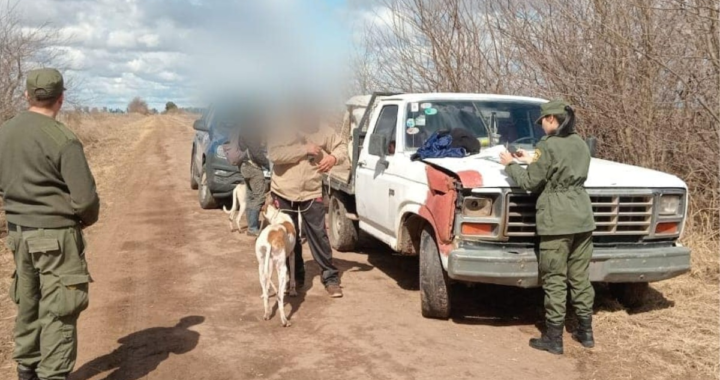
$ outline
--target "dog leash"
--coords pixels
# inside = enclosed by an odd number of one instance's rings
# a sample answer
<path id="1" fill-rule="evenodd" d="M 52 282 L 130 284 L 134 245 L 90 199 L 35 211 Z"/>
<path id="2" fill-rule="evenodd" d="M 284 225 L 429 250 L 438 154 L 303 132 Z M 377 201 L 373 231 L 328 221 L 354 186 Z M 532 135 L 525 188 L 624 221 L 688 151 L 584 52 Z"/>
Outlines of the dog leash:
<path id="1" fill-rule="evenodd" d="M 310 209 L 316 200 L 314 198 L 304 210 L 282 209 L 278 208 L 276 212 L 271 219 L 274 219 L 280 212 L 291 213 L 298 213 L 298 236 L 301 240 L 303 238 L 302 227 L 302 214 Z M 261 225 L 261 229 L 265 227 L 266 220 L 263 220 L 263 222 Z"/>

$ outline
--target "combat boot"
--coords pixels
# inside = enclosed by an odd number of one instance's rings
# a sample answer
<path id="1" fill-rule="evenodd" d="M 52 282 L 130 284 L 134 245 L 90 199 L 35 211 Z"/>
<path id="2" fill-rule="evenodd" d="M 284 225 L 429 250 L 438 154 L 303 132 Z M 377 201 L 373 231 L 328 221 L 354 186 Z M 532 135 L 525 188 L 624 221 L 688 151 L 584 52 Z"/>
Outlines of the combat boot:
<path id="1" fill-rule="evenodd" d="M 554 325 L 546 321 L 546 331 L 542 334 L 541 338 L 532 338 L 529 343 L 532 348 L 547 351 L 554 354 L 563 354 L 563 324 L 558 325 Z"/>
<path id="2" fill-rule="evenodd" d="M 34 369 L 21 368 L 19 365 L 17 369 L 18 375 L 18 380 L 39 380 L 39 379 Z"/>
<path id="3" fill-rule="evenodd" d="M 577 329 L 573 332 L 572 336 L 573 340 L 579 342 L 583 347 L 588 348 L 593 348 L 595 344 L 594 339 L 592 327 L 592 316 L 582 318 L 578 317 L 578 325 Z"/>

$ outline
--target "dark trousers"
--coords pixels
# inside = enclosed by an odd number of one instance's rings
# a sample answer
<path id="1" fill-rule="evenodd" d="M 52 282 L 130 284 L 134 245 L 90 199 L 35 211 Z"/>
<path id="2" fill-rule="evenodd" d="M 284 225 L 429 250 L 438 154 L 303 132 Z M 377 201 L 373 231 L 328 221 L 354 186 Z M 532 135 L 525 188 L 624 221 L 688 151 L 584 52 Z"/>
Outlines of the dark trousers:
<path id="1" fill-rule="evenodd" d="M 277 207 L 291 217 L 296 227 L 298 226 L 298 213 L 302 214 L 302 224 L 303 234 L 307 239 L 313 258 L 321 268 L 321 280 L 324 286 L 332 284 L 339 284 L 339 270 L 333 265 L 332 258 L 332 250 L 325 226 L 325 211 L 322 199 L 311 200 L 299 202 L 292 202 L 280 197 L 273 193 L 272 196 Z M 296 280 L 300 283 L 304 283 L 305 270 L 302 255 L 302 246 L 298 237 L 294 248 L 295 260 L 295 272 Z"/>

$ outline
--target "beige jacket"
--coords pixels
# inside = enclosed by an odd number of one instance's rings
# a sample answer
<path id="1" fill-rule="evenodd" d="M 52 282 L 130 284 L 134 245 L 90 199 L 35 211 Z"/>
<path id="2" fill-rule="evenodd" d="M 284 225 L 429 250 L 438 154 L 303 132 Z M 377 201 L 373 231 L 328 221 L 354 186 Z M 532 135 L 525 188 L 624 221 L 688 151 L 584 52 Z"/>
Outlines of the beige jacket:
<path id="1" fill-rule="evenodd" d="M 326 154 L 332 154 L 337 160 L 336 166 L 347 161 L 347 147 L 338 134 L 329 127 L 323 126 L 316 132 L 305 136 L 299 132 L 276 133 L 268 139 L 268 151 L 270 160 L 273 164 L 273 169 L 271 183 L 271 191 L 284 199 L 291 201 L 305 201 L 322 197 L 322 173 L 318 170 L 317 165 Z M 321 147 L 322 152 L 311 161 L 306 149 L 306 143 L 312 143 Z"/>

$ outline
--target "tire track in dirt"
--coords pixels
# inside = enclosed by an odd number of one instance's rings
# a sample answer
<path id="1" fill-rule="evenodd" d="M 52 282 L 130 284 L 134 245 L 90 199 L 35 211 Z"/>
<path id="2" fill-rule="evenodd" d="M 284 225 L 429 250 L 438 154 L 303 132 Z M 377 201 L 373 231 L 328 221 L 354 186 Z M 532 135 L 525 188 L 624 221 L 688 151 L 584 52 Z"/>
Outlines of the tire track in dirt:
<path id="1" fill-rule="evenodd" d="M 102 194 L 109 206 L 103 210 L 100 224 L 90 230 L 88 259 L 93 279 L 90 308 L 81 316 L 79 358 L 73 380 L 208 379 L 292 378 L 297 379 L 434 379 L 439 378 L 546 379 L 578 379 L 575 361 L 538 352 L 527 347 L 527 339 L 536 332 L 530 323 L 516 317 L 528 310 L 494 311 L 487 315 L 474 306 L 458 308 L 463 317 L 450 321 L 425 320 L 420 316 L 416 258 L 392 257 L 385 249 L 369 246 L 360 253 L 338 253 L 336 262 L 342 270 L 346 297 L 336 300 L 330 299 L 320 284 L 316 264 L 307 261 L 308 289 L 287 305 L 294 326 L 282 329 L 277 314 L 269 321 L 262 321 L 262 306 L 252 239 L 229 232 L 227 220 L 221 210 L 205 211 L 199 209 L 196 192 L 189 189 L 188 160 L 193 132 L 187 120 L 165 116 L 147 119 L 146 131 L 127 158 L 117 164 L 121 169 Z M 462 303 L 480 303 L 493 308 L 501 291 L 476 299 L 477 293 L 470 293 Z M 192 326 L 174 327 L 182 318 L 196 316 Z"/>

